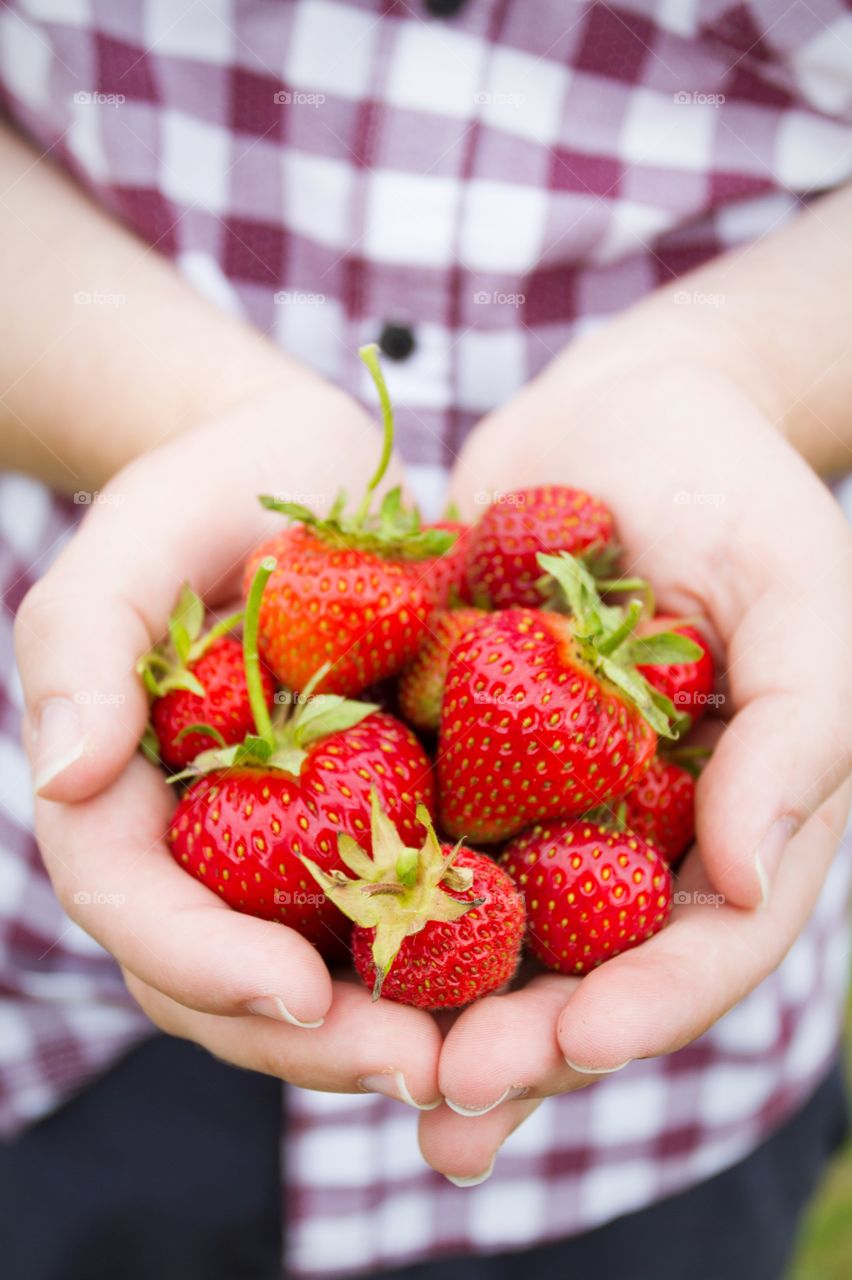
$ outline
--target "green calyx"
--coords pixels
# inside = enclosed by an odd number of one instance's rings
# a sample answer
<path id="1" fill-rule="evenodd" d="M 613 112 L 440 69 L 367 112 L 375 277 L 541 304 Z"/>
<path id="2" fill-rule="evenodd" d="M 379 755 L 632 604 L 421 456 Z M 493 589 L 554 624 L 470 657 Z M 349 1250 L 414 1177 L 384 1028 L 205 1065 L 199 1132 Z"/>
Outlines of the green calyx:
<path id="1" fill-rule="evenodd" d="M 289 699 L 277 704 L 273 716 L 269 712 L 261 678 L 258 645 L 258 627 L 261 600 L 267 581 L 278 564 L 273 557 L 265 557 L 258 566 L 249 591 L 245 609 L 243 635 L 243 655 L 247 686 L 256 732 L 247 736 L 242 742 L 226 746 L 216 731 L 205 725 L 189 726 L 184 732 L 205 732 L 218 742 L 216 746 L 199 754 L 187 769 L 173 777 L 172 781 L 233 767 L 259 767 L 271 771 L 283 771 L 298 776 L 310 745 L 329 735 L 354 726 L 378 709 L 376 704 L 352 701 L 337 695 L 317 695 L 312 692 L 327 674 L 331 664 L 326 663 L 317 671 L 291 706 Z"/>
<path id="2" fill-rule="evenodd" d="M 376 974 L 372 999 L 378 999 L 384 982 L 405 939 L 418 933 L 430 922 L 456 922 L 471 909 L 482 904 L 482 899 L 458 900 L 445 891 L 468 892 L 473 884 L 472 870 L 455 866 L 454 860 L 461 845 L 445 856 L 425 806 L 418 806 L 417 817 L 428 833 L 420 849 L 407 848 L 382 808 L 375 790 L 371 794 L 372 857 L 349 836 L 342 833 L 338 838 L 339 855 L 355 879 L 340 871 L 326 872 L 305 855 L 300 859 L 327 896 L 356 926 L 375 929 L 372 953 Z"/>
<path id="3" fill-rule="evenodd" d="M 635 628 L 645 613 L 639 601 L 633 600 L 625 607 L 606 604 L 601 600 L 596 582 L 587 568 L 575 557 L 564 551 L 559 556 L 537 555 L 539 565 L 560 587 L 571 616 L 572 630 L 584 659 L 593 670 L 607 679 L 635 706 L 659 736 L 676 739 L 682 730 L 682 720 L 669 699 L 651 686 L 638 669 L 638 665 L 664 665 L 695 661 L 701 657 L 701 648 L 687 637 L 671 632 L 661 632 L 646 636 L 635 636 Z M 618 580 L 618 589 L 633 589 L 638 580 Z"/>
<path id="4" fill-rule="evenodd" d="M 243 619 L 242 611 L 237 612 L 222 620 L 207 632 L 203 632 L 204 608 L 202 600 L 186 582 L 182 588 L 177 604 L 169 620 L 169 639 L 154 647 L 137 662 L 136 669 L 151 697 L 161 697 L 172 690 L 181 689 L 203 697 L 206 689 L 190 669 L 217 640 L 237 627 Z"/>
<path id="5" fill-rule="evenodd" d="M 379 463 L 357 508 L 350 514 L 346 513 L 347 494 L 341 490 L 327 516 L 321 518 L 302 504 L 279 500 L 269 495 L 261 495 L 259 500 L 266 509 L 273 510 L 309 527 L 316 536 L 333 546 L 354 548 L 394 559 L 419 560 L 440 556 L 452 546 L 457 536 L 453 531 L 422 528 L 420 515 L 416 507 L 403 505 L 401 488 L 397 487 L 386 493 L 377 511 L 372 510 L 373 495 L 385 474 L 392 455 L 394 436 L 393 410 L 378 358 L 378 345 L 370 344 L 360 349 L 359 355 L 371 374 L 379 395 L 383 425 L 383 443 Z"/>

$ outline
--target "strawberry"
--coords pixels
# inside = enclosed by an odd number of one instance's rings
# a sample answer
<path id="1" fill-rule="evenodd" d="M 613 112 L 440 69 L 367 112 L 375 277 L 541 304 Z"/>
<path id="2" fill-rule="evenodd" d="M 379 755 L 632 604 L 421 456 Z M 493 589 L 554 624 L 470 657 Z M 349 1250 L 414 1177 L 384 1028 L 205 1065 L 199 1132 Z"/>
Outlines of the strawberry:
<path id="1" fill-rule="evenodd" d="M 260 503 L 297 521 L 259 548 L 246 565 L 246 589 L 259 562 L 270 555 L 279 562 L 261 606 L 260 653 L 277 677 L 289 687 L 300 691 L 320 665 L 330 664 L 317 692 L 351 695 L 396 674 L 414 656 L 431 615 L 445 600 L 454 571 L 451 560 L 442 560 L 456 538 L 453 532 L 435 527 L 422 529 L 417 510 L 403 508 L 399 487 L 386 494 L 378 513 L 371 513 L 371 500 L 389 464 L 393 440 L 393 414 L 377 358 L 377 347 L 372 344 L 359 352 L 375 380 L 382 406 L 385 440 L 380 462 L 355 513 L 345 514 L 346 495 L 341 492 L 327 517 L 321 518 L 304 506 L 263 496 Z"/>
<path id="2" fill-rule="evenodd" d="M 695 778 L 691 772 L 676 761 L 657 756 L 622 802 L 624 821 L 631 830 L 648 842 L 652 842 L 662 858 L 670 865 L 674 865 L 691 845 L 695 837 Z"/>
<path id="3" fill-rule="evenodd" d="M 466 561 L 468 544 L 473 527 L 456 520 L 447 518 L 425 527 L 430 530 L 437 530 L 452 535 L 454 540 L 446 551 L 431 562 L 433 575 L 438 579 L 438 593 L 442 606 L 454 607 L 471 602 L 466 577 Z"/>
<path id="4" fill-rule="evenodd" d="M 502 495 L 488 509 L 469 535 L 467 553 L 467 580 L 471 601 L 485 607 L 542 606 L 542 595 L 538 585 L 541 575 L 537 557 L 539 553 L 599 553 L 613 544 L 613 515 L 603 502 L 581 490 L 555 485 L 542 485 L 537 487 Z"/>
<path id="5" fill-rule="evenodd" d="M 203 634 L 204 604 L 187 584 L 183 589 L 169 623 L 169 640 L 155 647 L 138 662 L 137 669 L 152 699 L 150 711 L 151 731 L 146 737 L 146 749 L 173 771 L 184 768 L 203 750 L 212 735 L 223 745 L 239 742 L 254 726 L 243 667 L 242 647 L 239 641 L 227 633 L 241 622 L 242 613 L 234 614 Z M 267 669 L 261 668 L 262 693 L 268 706 L 274 697 L 274 683 Z"/>
<path id="6" fill-rule="evenodd" d="M 401 674 L 398 692 L 400 712 L 409 723 L 422 730 L 437 730 L 440 722 L 441 704 L 450 658 L 453 649 L 468 629 L 486 614 L 482 611 L 471 606 L 436 613 L 431 625 L 431 632 L 423 642 L 414 658 Z"/>
<path id="7" fill-rule="evenodd" d="M 392 1000 L 430 1010 L 463 1006 L 507 983 L 517 968 L 525 924 L 523 900 L 508 875 L 485 855 L 440 844 L 424 808 L 417 815 L 427 834 L 421 848 L 407 847 L 381 807 L 375 792 L 372 805 L 372 858 L 357 841 L 340 836 L 340 856 L 357 879 L 325 871 L 305 856 L 302 860 L 326 895 L 353 921 L 352 950 L 355 968 L 376 999 L 381 995 Z"/>
<path id="8" fill-rule="evenodd" d="M 715 664 L 706 639 L 695 626 L 667 615 L 659 615 L 640 628 L 640 633 L 650 635 L 666 631 L 686 637 L 701 649 L 700 655 L 693 661 L 657 665 L 653 667 L 638 667 L 648 681 L 671 701 L 679 715 L 688 717 L 693 725 L 706 713 L 713 693 L 715 678 Z"/>
<path id="9" fill-rule="evenodd" d="M 341 832 L 369 841 L 370 793 L 375 789 L 396 828 L 408 840 L 419 834 L 418 804 L 428 813 L 435 807 L 430 761 L 412 733 L 398 721 L 369 704 L 350 702 L 334 695 L 314 695 L 309 686 L 288 718 L 271 720 L 261 693 L 256 639 L 258 613 L 263 587 L 274 567 L 265 561 L 259 569 L 247 603 L 244 636 L 246 672 L 258 729 L 238 745 L 203 752 L 187 773 L 199 776 L 182 797 L 171 820 L 169 839 L 175 861 L 240 911 L 291 925 L 328 955 L 334 954 L 349 928 L 331 901 L 316 892 L 299 859 L 306 849 L 328 870 L 340 869 L 336 840 Z"/>
<path id="10" fill-rule="evenodd" d="M 589 571 L 568 553 L 558 557 L 541 556 L 538 564 L 561 584 L 571 606 L 572 616 L 534 609 L 512 609 L 485 616 L 472 626 L 451 654 L 442 706 L 438 760 L 441 820 L 447 833 L 484 843 L 504 840 L 538 819 L 579 815 L 630 790 L 653 757 L 658 735 L 674 736 L 672 707 L 640 676 L 634 664 L 694 656 L 695 647 L 684 637 L 663 635 L 640 639 L 632 635 L 642 609 L 636 602 L 626 610 L 601 604 Z"/>
<path id="11" fill-rule="evenodd" d="M 536 825 L 509 843 L 500 861 L 524 895 L 528 918 L 528 947 L 545 966 L 565 974 L 580 975 L 655 935 L 666 922 L 672 907 L 672 881 L 670 871 L 652 844 L 629 830 L 622 830 L 580 819 Z"/>

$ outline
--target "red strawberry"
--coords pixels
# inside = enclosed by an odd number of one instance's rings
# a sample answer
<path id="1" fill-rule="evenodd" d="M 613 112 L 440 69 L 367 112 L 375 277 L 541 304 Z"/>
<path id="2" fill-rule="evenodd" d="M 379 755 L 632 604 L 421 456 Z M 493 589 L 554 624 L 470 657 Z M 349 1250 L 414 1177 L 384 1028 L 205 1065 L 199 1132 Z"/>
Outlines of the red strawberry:
<path id="1" fill-rule="evenodd" d="M 672 908 L 672 883 L 670 871 L 652 844 L 627 829 L 622 831 L 580 819 L 537 825 L 510 842 L 501 861 L 524 895 L 528 918 L 527 944 L 545 966 L 566 974 L 582 975 L 609 959 L 647 940 L 663 927 Z"/>
<path id="2" fill-rule="evenodd" d="M 431 625 L 431 632 L 423 642 L 414 658 L 401 674 L 398 693 L 400 710 L 407 721 L 421 730 L 437 730 L 440 722 L 441 704 L 451 652 L 467 630 L 482 617 L 486 616 L 482 610 L 470 607 L 444 611 L 435 615 Z"/>
<path id="3" fill-rule="evenodd" d="M 630 829 L 647 841 L 652 842 L 662 858 L 670 865 L 675 864 L 693 842 L 695 835 L 695 779 L 689 771 L 674 761 L 656 756 L 634 787 L 625 797 L 623 802 L 625 822 Z"/>
<path id="4" fill-rule="evenodd" d="M 542 575 L 537 558 L 538 553 L 556 554 L 564 550 L 576 555 L 593 549 L 598 552 L 609 546 L 613 539 L 613 516 L 604 503 L 583 491 L 556 485 L 544 485 L 501 495 L 473 528 L 468 539 L 467 578 L 470 597 L 475 603 L 500 608 L 519 606 L 541 606 L 543 599 L 537 584 Z"/>
<path id="5" fill-rule="evenodd" d="M 357 879 L 325 872 L 307 857 L 303 860 L 322 889 L 353 922 L 352 949 L 356 970 L 374 995 L 427 1009 L 460 1007 L 506 984 L 517 967 L 524 928 L 523 899 L 506 873 L 487 857 L 476 852 L 440 845 L 425 809 L 417 813 L 428 834 L 421 848 L 406 847 L 374 794 L 372 820 L 372 858 L 354 840 L 340 839 L 340 854 Z"/>
<path id="6" fill-rule="evenodd" d="M 641 611 L 637 603 L 625 611 L 600 603 L 590 573 L 569 554 L 558 558 L 541 556 L 539 564 L 562 584 L 572 608 L 572 616 L 532 609 L 512 609 L 489 615 L 473 625 L 451 655 L 442 707 L 438 761 L 441 820 L 448 833 L 484 843 L 503 840 L 540 818 L 579 815 L 630 790 L 654 754 L 658 733 L 673 737 L 668 710 L 657 705 L 653 692 L 634 667 L 636 647 L 646 661 L 694 652 L 684 638 L 659 635 L 650 640 L 635 641 L 631 634 Z"/>
<path id="7" fill-rule="evenodd" d="M 246 588 L 259 561 L 270 554 L 279 562 L 261 606 L 260 652 L 278 678 L 289 687 L 300 691 L 321 664 L 331 664 L 320 686 L 322 692 L 350 695 L 396 674 L 415 654 L 432 612 L 445 603 L 454 567 L 442 558 L 454 542 L 454 533 L 435 527 L 422 529 L 417 511 L 404 509 L 398 487 L 386 495 L 377 514 L 369 510 L 373 493 L 385 473 L 392 450 L 394 417 L 373 344 L 360 352 L 376 383 L 383 409 L 384 445 L 381 461 L 356 512 L 345 514 L 345 494 L 340 494 L 327 518 L 321 518 L 303 506 L 264 495 L 262 504 L 299 522 L 260 547 L 247 566 Z"/>
<path id="8" fill-rule="evenodd" d="M 334 952 L 349 929 L 331 902 L 318 895 L 299 858 L 307 850 L 328 870 L 340 869 L 336 840 L 341 832 L 369 841 L 370 793 L 375 789 L 396 828 L 409 840 L 419 833 L 417 806 L 433 811 L 434 793 L 430 762 L 414 735 L 404 725 L 368 704 L 347 702 L 336 696 L 304 694 L 288 720 L 272 722 L 258 693 L 256 638 L 257 612 L 264 582 L 272 568 L 266 563 L 259 571 L 247 604 L 244 645 L 258 733 L 237 746 L 202 753 L 191 771 L 202 774 L 180 800 L 170 826 L 171 853 L 181 865 L 238 910 L 291 925 L 327 954 Z"/>
<path id="9" fill-rule="evenodd" d="M 640 634 L 653 635 L 663 630 L 686 637 L 701 648 L 701 655 L 692 661 L 657 665 L 652 667 L 640 665 L 639 669 L 651 685 L 670 700 L 679 715 L 688 715 L 693 725 L 706 713 L 713 692 L 715 679 L 715 665 L 706 639 L 696 627 L 668 615 L 659 615 L 639 628 Z"/>
<path id="10" fill-rule="evenodd" d="M 204 604 L 187 584 L 183 589 L 169 625 L 170 640 L 153 648 L 136 666 L 152 698 L 150 715 L 154 738 L 147 743 L 162 762 L 171 769 L 183 769 L 216 738 L 223 746 L 241 741 L 253 726 L 240 642 L 226 633 L 240 622 L 242 614 L 233 615 L 203 634 Z M 271 706 L 275 685 L 267 669 L 260 670 L 264 700 Z M 206 725 L 208 732 L 186 732 L 193 725 Z"/>
<path id="11" fill-rule="evenodd" d="M 444 519 L 425 527 L 428 529 L 442 531 L 452 535 L 455 540 L 446 551 L 431 562 L 432 570 L 438 581 L 438 596 L 443 606 L 455 607 L 470 601 L 466 577 L 466 563 L 468 543 L 473 528 L 456 520 Z"/>

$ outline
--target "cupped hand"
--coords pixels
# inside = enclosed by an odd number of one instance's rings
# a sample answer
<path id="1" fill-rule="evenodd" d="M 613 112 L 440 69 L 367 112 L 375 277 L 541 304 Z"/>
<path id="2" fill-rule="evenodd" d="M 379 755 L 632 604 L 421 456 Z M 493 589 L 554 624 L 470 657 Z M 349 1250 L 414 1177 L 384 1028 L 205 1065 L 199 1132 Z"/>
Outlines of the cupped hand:
<path id="1" fill-rule="evenodd" d="M 319 508 L 330 505 L 343 475 L 351 493 L 361 490 L 374 470 L 381 443 L 369 419 L 342 394 L 310 385 L 270 392 L 140 458 L 110 481 L 57 561 L 27 596 L 17 618 L 16 642 L 26 704 L 25 741 L 34 766 L 37 835 L 49 874 L 66 912 L 117 958 L 138 1001 L 160 1027 L 203 1043 L 219 1056 L 314 1087 L 346 1091 L 371 1086 L 423 1104 L 434 1101 L 440 1036 L 433 1018 L 398 1006 L 371 1009 L 368 992 L 332 980 L 317 952 L 291 929 L 233 912 L 176 866 L 162 841 L 175 799 L 161 774 L 136 753 L 147 716 L 147 701 L 134 668 L 138 657 L 163 636 L 181 585 L 186 580 L 216 609 L 235 600 L 246 555 L 281 519 L 261 509 L 255 495 L 264 491 Z"/>
<path id="2" fill-rule="evenodd" d="M 421 1119 L 421 1145 L 430 1164 L 453 1177 L 474 1178 L 486 1173 L 500 1145 L 543 1096 L 584 1086 L 631 1059 L 673 1052 L 701 1034 L 776 967 L 807 921 L 847 818 L 852 760 L 852 540 L 843 517 L 823 485 L 735 384 L 707 368 L 660 366 L 618 376 L 576 378 L 558 365 L 475 431 L 462 454 L 455 476 L 455 498 L 470 513 L 474 493 L 506 491 L 553 479 L 598 493 L 616 513 L 626 570 L 652 581 L 661 609 L 706 618 L 719 659 L 725 727 L 697 790 L 697 843 L 678 876 L 679 903 L 666 930 L 581 980 L 544 974 L 506 995 L 489 998 L 465 1011 L 449 1031 L 441 1056 L 439 1086 L 449 1104 Z"/>

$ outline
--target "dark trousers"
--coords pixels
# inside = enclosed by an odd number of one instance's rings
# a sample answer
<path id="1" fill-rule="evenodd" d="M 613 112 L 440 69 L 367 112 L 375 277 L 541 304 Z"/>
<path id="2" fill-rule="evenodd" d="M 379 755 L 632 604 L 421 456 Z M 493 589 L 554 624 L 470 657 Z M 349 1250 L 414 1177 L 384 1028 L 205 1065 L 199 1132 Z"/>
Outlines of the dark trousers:
<path id="1" fill-rule="evenodd" d="M 192 1045 L 160 1036 L 137 1048 L 95 1084 L 13 1142 L 0 1146 L 0 1277 L 4 1280 L 281 1280 L 280 1086 L 273 1080 L 227 1067 Z M 697 1187 L 582 1236 L 527 1251 L 488 1258 L 452 1257 L 383 1274 L 383 1280 L 525 1280 L 541 1274 L 559 1280 L 595 1275 L 624 1280 L 782 1280 L 802 1212 L 826 1164 L 845 1137 L 846 1109 L 842 1076 L 838 1066 L 790 1121 L 742 1162 Z"/>

